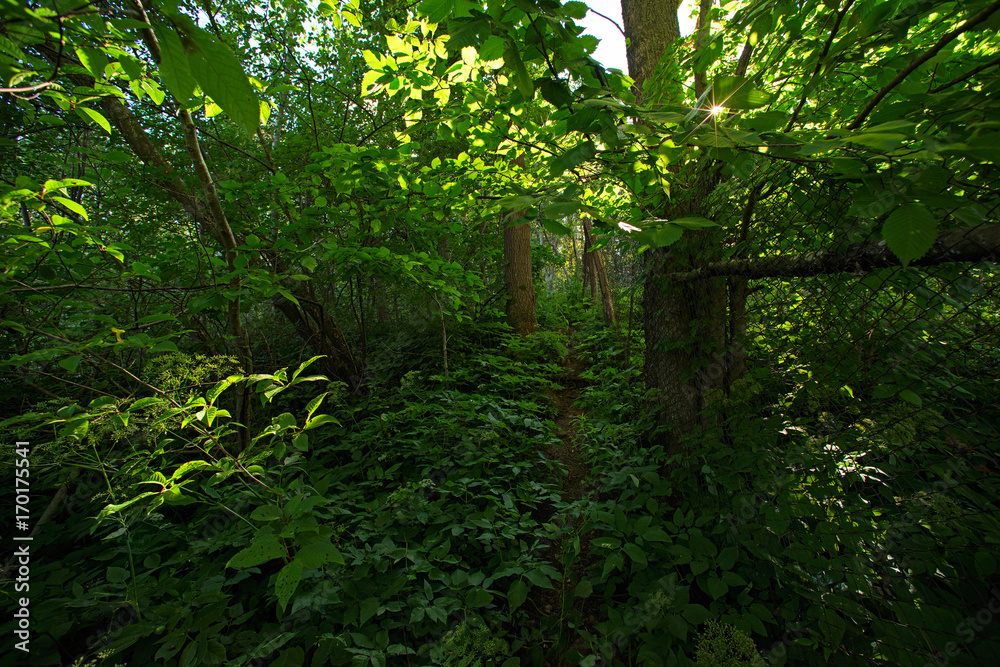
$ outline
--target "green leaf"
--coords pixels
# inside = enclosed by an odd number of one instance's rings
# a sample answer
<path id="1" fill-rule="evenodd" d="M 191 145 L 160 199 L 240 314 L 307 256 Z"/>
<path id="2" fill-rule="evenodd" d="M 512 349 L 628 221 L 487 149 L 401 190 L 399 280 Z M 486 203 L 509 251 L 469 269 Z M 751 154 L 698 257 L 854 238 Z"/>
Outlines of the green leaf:
<path id="1" fill-rule="evenodd" d="M 736 562 L 739 552 L 738 548 L 734 546 L 723 548 L 717 559 L 717 563 L 720 569 L 725 570 L 731 570 Z"/>
<path id="2" fill-rule="evenodd" d="M 551 175 L 555 177 L 559 177 L 567 170 L 571 169 L 595 157 L 597 153 L 596 145 L 591 141 L 584 141 L 569 149 L 562 154 L 551 159 L 550 164 Z"/>
<path id="3" fill-rule="evenodd" d="M 900 398 L 917 407 L 922 407 L 922 400 L 918 394 L 913 391 L 908 389 L 905 389 L 899 392 Z"/>
<path id="4" fill-rule="evenodd" d="M 525 577 L 535 585 L 544 588 L 554 588 L 548 576 L 540 570 L 534 569 L 535 570 L 530 570 L 525 573 Z"/>
<path id="5" fill-rule="evenodd" d="M 279 607 L 285 608 L 289 599 L 301 580 L 303 569 L 302 563 L 297 560 L 293 560 L 285 565 L 278 574 L 275 583 L 275 592 Z"/>
<path id="6" fill-rule="evenodd" d="M 184 46 L 191 72 L 201 87 L 236 123 L 246 134 L 253 135 L 260 123 L 260 106 L 256 93 L 241 65 L 228 47 L 211 34 L 195 26 L 190 26 L 188 36 L 192 39 L 184 42 Z"/>
<path id="7" fill-rule="evenodd" d="M 890 249 L 905 267 L 912 261 L 924 256 L 933 245 L 937 237 L 937 222 L 929 211 L 920 204 L 912 203 L 898 207 L 888 218 L 882 228 L 882 234 Z"/>
<path id="8" fill-rule="evenodd" d="M 685 228 L 698 229 L 713 227 L 718 227 L 718 224 L 708 219 L 701 217 L 684 217 L 670 220 L 670 224 L 678 225 Z"/>
<path id="9" fill-rule="evenodd" d="M 89 120 L 97 124 L 109 134 L 111 134 L 111 127 L 109 121 L 100 113 L 94 110 L 77 104 L 76 109 L 77 113 L 85 119 Z"/>
<path id="10" fill-rule="evenodd" d="M 711 612 L 701 604 L 689 604 L 682 613 L 684 618 L 693 625 L 697 626 L 712 617 Z"/>
<path id="11" fill-rule="evenodd" d="M 752 109 L 767 105 L 770 101 L 772 96 L 768 93 L 753 86 L 750 78 L 742 76 L 719 75 L 714 79 L 712 95 L 713 104 L 732 109 Z"/>
<path id="12" fill-rule="evenodd" d="M 728 592 L 729 588 L 725 581 L 715 576 L 710 576 L 707 583 L 707 588 L 710 595 L 712 595 L 713 599 L 717 600 L 722 597 Z"/>
<path id="13" fill-rule="evenodd" d="M 493 595 L 481 588 L 473 588 L 466 597 L 466 603 L 471 608 L 476 608 L 485 606 L 491 603 L 493 599 Z"/>
<path id="14" fill-rule="evenodd" d="M 296 555 L 296 560 L 300 560 L 305 567 L 316 569 L 327 563 L 336 563 L 342 565 L 346 563 L 341 552 L 327 539 L 321 539 L 303 546 Z"/>
<path id="15" fill-rule="evenodd" d="M 507 67 L 512 70 L 514 80 L 525 101 L 529 101 L 533 99 L 534 95 L 534 82 L 527 70 L 520 56 L 520 49 L 513 39 L 508 37 L 503 56 L 504 61 Z"/>
<path id="16" fill-rule="evenodd" d="M 283 557 L 286 551 L 274 534 L 258 534 L 251 544 L 236 554 L 227 562 L 226 567 L 237 567 L 244 568 L 256 566 L 274 559 Z"/>
<path id="17" fill-rule="evenodd" d="M 574 597 L 581 598 L 589 597 L 593 591 L 593 585 L 590 580 L 584 580 L 579 582 L 574 591 Z"/>
<path id="18" fill-rule="evenodd" d="M 75 355 L 62 359 L 58 362 L 59 366 L 71 373 L 76 372 L 82 358 L 82 355 Z"/>
<path id="19" fill-rule="evenodd" d="M 275 505 L 264 505 L 256 508 L 250 515 L 250 519 L 261 521 L 268 521 L 280 519 L 282 515 L 281 509 Z"/>
<path id="20" fill-rule="evenodd" d="M 670 540 L 669 536 L 665 531 L 660 528 L 655 527 L 649 529 L 643 534 L 643 538 L 647 541 L 658 542 L 666 542 Z"/>
<path id="21" fill-rule="evenodd" d="M 129 571 L 120 567 L 111 566 L 107 568 L 107 580 L 112 583 L 123 583 L 129 578 Z"/>
<path id="22" fill-rule="evenodd" d="M 646 566 L 648 563 L 646 556 L 640 547 L 633 543 L 626 543 L 623 548 L 624 552 L 628 555 L 631 560 L 639 565 Z"/>
<path id="23" fill-rule="evenodd" d="M 57 201 L 71 211 L 75 213 L 84 219 L 89 221 L 86 211 L 82 205 L 68 198 L 53 195 L 52 200 Z"/>
<path id="24" fill-rule="evenodd" d="M 418 6 L 418 12 L 427 17 L 431 23 L 440 23 L 451 12 L 455 5 L 455 0 L 423 0 Z"/>
<path id="25" fill-rule="evenodd" d="M 996 557 L 987 551 L 978 551 L 975 555 L 975 560 L 976 570 L 979 575 L 984 577 L 992 575 L 996 570 Z"/>
<path id="26" fill-rule="evenodd" d="M 189 62 L 178 34 L 173 30 L 166 26 L 159 24 L 153 27 L 161 49 L 161 61 L 159 65 L 159 73 L 162 83 L 182 107 L 188 107 L 194 98 L 197 84 L 191 72 Z"/>
<path id="27" fill-rule="evenodd" d="M 550 233 L 558 235 L 568 235 L 573 232 L 570 228 L 555 220 L 546 217 L 541 219 L 541 223 L 544 229 Z"/>
<path id="28" fill-rule="evenodd" d="M 368 620 L 374 616 L 378 609 L 379 605 L 379 598 L 369 598 L 364 600 L 360 604 L 360 612 L 359 621 L 361 625 L 364 625 Z"/>
<path id="29" fill-rule="evenodd" d="M 552 105 L 557 108 L 569 106 L 572 100 L 572 96 L 568 88 L 563 82 L 548 78 L 542 78 L 536 82 L 543 98 Z"/>
<path id="30" fill-rule="evenodd" d="M 523 580 L 519 579 L 512 583 L 508 591 L 507 596 L 510 608 L 510 612 L 512 613 L 523 604 L 526 599 L 528 590 L 526 583 Z"/>
<path id="31" fill-rule="evenodd" d="M 106 53 L 100 49 L 83 47 L 85 48 L 76 48 L 76 54 L 85 68 L 97 79 L 103 79 L 104 75 L 105 69 L 109 61 Z"/>

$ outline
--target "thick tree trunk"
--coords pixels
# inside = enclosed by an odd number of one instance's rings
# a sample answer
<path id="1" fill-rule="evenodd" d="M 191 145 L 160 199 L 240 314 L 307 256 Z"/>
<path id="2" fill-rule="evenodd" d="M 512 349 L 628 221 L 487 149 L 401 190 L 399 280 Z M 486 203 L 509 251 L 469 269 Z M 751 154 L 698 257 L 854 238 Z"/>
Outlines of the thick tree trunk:
<path id="1" fill-rule="evenodd" d="M 519 334 L 523 336 L 529 335 L 537 331 L 536 298 L 532 275 L 531 252 L 531 231 L 529 223 L 510 224 L 511 220 L 523 218 L 524 212 L 516 212 L 503 217 L 503 238 L 504 278 L 507 295 L 506 316 L 508 324 Z M 516 158 L 515 163 L 523 170 L 525 165 L 523 156 Z"/>
<path id="2" fill-rule="evenodd" d="M 699 425 L 709 428 L 708 418 L 700 415 L 717 389 L 721 388 L 726 378 L 727 298 L 725 281 L 719 278 L 680 285 L 669 280 L 670 274 L 692 268 L 722 247 L 720 231 L 688 232 L 671 246 L 650 253 L 643 296 L 646 343 L 645 372 L 647 388 L 658 389 L 662 423 L 669 427 L 668 452 L 680 453 L 681 436 Z M 679 0 L 622 0 L 623 20 L 628 41 L 627 54 L 630 72 L 638 89 L 644 91 L 642 102 L 647 105 L 666 102 L 681 103 L 675 82 L 656 80 L 657 86 L 644 86 L 651 77 L 667 75 L 677 68 L 669 47 L 680 38 L 677 14 Z M 708 196 L 714 186 L 715 169 L 707 164 L 694 165 L 674 178 L 674 198 L 661 214 L 666 219 L 704 215 Z M 707 38 L 708 24 L 707 15 L 703 18 L 701 39 Z M 653 90 L 659 91 L 656 97 L 650 95 Z"/>

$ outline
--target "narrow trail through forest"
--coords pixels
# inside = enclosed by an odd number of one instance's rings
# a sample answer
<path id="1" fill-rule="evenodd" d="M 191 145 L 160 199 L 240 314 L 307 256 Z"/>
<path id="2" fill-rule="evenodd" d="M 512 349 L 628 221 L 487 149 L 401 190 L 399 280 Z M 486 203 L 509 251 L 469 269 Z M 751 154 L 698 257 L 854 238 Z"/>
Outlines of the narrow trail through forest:
<path id="1" fill-rule="evenodd" d="M 543 451 L 544 455 L 560 463 L 567 473 L 560 478 L 560 503 L 551 505 L 543 509 L 543 523 L 552 523 L 560 529 L 559 538 L 550 544 L 545 554 L 552 566 L 562 573 L 561 580 L 553 582 L 553 588 L 532 587 L 528 597 L 528 608 L 534 611 L 531 622 L 542 629 L 544 647 L 527 647 L 535 665 L 558 667 L 575 664 L 565 658 L 567 652 L 584 648 L 573 644 L 580 639 L 574 629 L 579 627 L 582 619 L 589 615 L 585 605 L 587 598 L 574 596 L 574 589 L 589 565 L 589 536 L 580 535 L 578 553 L 567 569 L 566 549 L 578 531 L 583 516 L 576 509 L 589 490 L 585 483 L 590 471 L 580 449 L 578 418 L 586 412 L 577 402 L 582 389 L 590 383 L 580 375 L 587 369 L 574 346 L 574 330 L 565 331 L 569 338 L 568 352 L 562 362 L 562 371 L 553 379 L 561 388 L 546 391 L 554 400 L 557 411 L 554 421 L 558 442 L 547 445 Z"/>

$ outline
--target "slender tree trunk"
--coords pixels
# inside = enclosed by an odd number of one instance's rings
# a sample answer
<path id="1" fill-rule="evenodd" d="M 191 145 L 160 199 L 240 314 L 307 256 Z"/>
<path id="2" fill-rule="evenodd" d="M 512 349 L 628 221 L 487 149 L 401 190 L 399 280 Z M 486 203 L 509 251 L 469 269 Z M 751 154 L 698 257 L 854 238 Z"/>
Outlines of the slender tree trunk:
<path id="1" fill-rule="evenodd" d="M 585 240 L 585 265 L 589 261 L 592 299 L 596 302 L 598 287 L 600 291 L 604 321 L 609 326 L 615 323 L 614 301 L 609 286 L 604 266 L 603 259 L 599 250 L 592 250 L 592 224 L 589 218 L 583 217 L 583 225 Z"/>
<path id="2" fill-rule="evenodd" d="M 510 224 L 510 221 L 523 218 L 524 212 L 516 212 L 503 217 L 503 236 L 504 278 L 507 295 L 506 316 L 508 324 L 519 334 L 523 336 L 529 335 L 537 331 L 536 298 L 532 275 L 531 252 L 531 231 L 529 223 Z M 524 157 L 520 155 L 514 162 L 523 170 L 525 166 Z"/>

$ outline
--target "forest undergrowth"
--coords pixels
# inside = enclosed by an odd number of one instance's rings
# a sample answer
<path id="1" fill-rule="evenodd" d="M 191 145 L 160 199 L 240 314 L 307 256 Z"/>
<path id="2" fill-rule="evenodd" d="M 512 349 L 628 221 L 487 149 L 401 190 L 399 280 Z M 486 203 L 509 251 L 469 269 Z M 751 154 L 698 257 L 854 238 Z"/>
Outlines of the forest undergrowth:
<path id="1" fill-rule="evenodd" d="M 717 665 L 850 664 L 856 654 L 892 655 L 875 640 L 893 630 L 889 610 L 906 610 L 918 593 L 944 606 L 928 567 L 989 569 L 996 564 L 968 553 L 977 527 L 991 524 L 991 516 L 959 512 L 959 496 L 917 497 L 866 509 L 870 501 L 856 494 L 870 479 L 832 462 L 815 434 L 823 426 L 806 405 L 768 405 L 752 398 L 778 394 L 790 374 L 754 372 L 719 405 L 719 428 L 694 435 L 681 461 L 654 444 L 658 419 L 641 379 L 642 354 L 625 356 L 622 334 L 587 316 L 572 329 L 518 337 L 498 323 L 451 331 L 449 375 L 435 370 L 434 333 L 401 335 L 385 344 L 376 382 L 360 395 L 309 372 L 308 365 L 249 378 L 264 426 L 242 453 L 226 453 L 234 435 L 224 415 L 236 383 L 223 359 L 197 359 L 181 353 L 149 369 L 146 379 L 164 393 L 126 402 L 102 400 L 22 416 L 6 428 L 43 421 L 35 451 L 37 516 L 65 483 L 63 505 L 35 538 L 38 559 L 32 569 L 33 614 L 48 620 L 32 644 L 39 665 L 584 665 Z M 942 527 L 903 526 L 923 541 L 890 541 L 877 516 L 932 511 Z M 997 484 L 990 468 L 960 467 L 962 493 L 985 493 Z M 908 557 L 910 578 L 868 565 L 867 554 Z M 884 437 L 915 439 L 935 436 L 925 421 L 902 422 Z M 905 465 L 892 457 L 870 462 L 905 480 Z M 975 660 L 993 647 L 987 626 L 967 660 Z M 848 644 L 847 625 L 875 644 Z M 942 562 L 934 549 L 955 545 Z"/>

